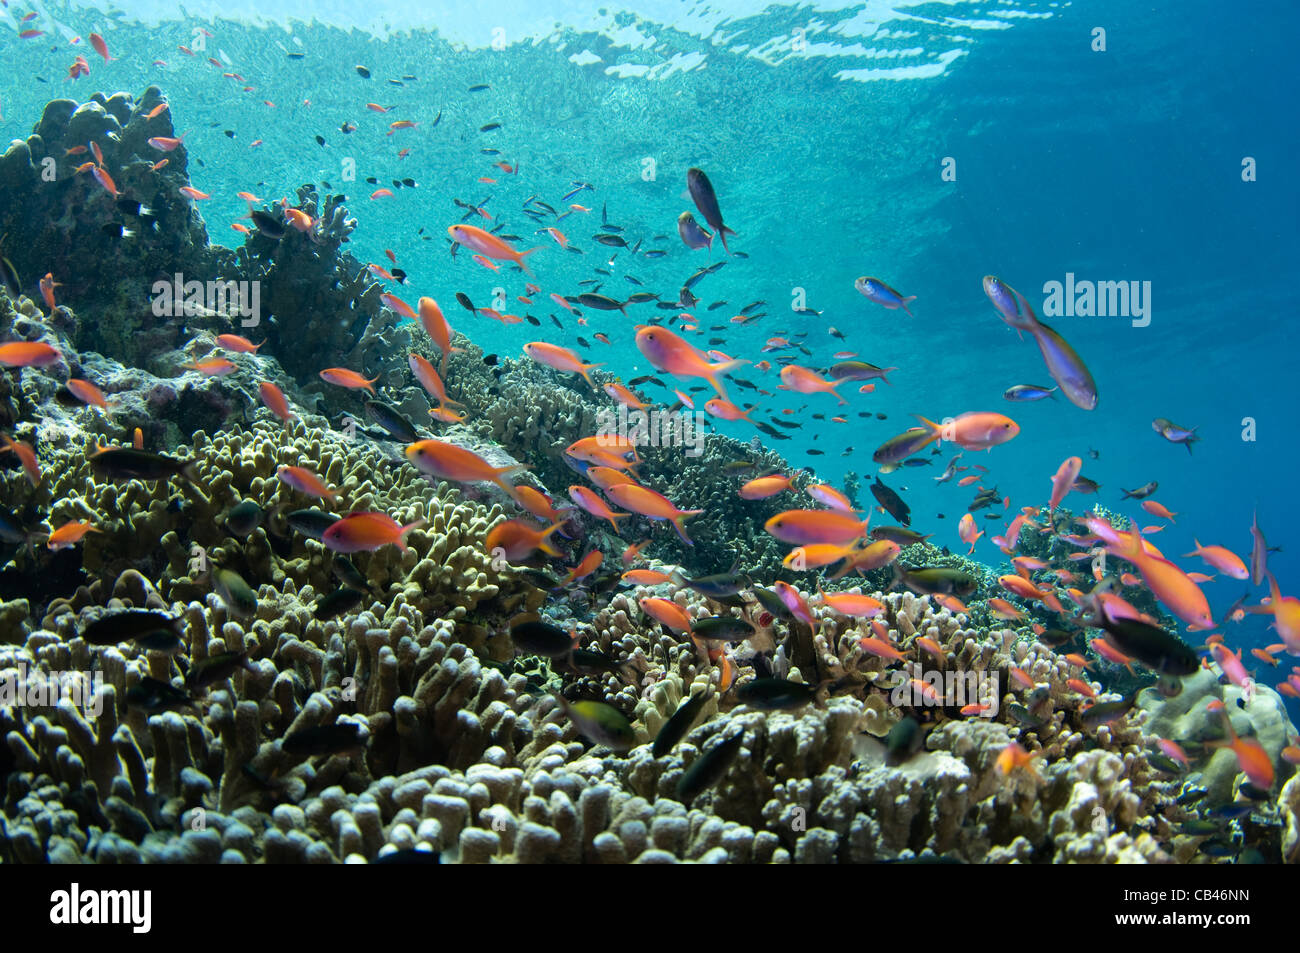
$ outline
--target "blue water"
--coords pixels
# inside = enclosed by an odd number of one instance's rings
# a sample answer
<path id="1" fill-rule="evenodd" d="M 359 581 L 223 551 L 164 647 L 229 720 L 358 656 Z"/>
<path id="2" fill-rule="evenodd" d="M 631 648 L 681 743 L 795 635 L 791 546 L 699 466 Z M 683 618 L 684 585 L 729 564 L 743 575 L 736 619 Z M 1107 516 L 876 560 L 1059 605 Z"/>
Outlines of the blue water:
<path id="1" fill-rule="evenodd" d="M 1063 458 L 1079 454 L 1101 494 L 1066 501 L 1079 509 L 1095 502 L 1147 525 L 1161 522 L 1119 501 L 1120 489 L 1159 480 L 1158 500 L 1180 515 L 1154 542 L 1171 555 L 1191 551 L 1194 537 L 1248 555 L 1252 511 L 1275 546 L 1270 562 L 1285 592 L 1300 589 L 1300 549 L 1290 539 L 1297 524 L 1294 263 L 1300 255 L 1295 74 L 1288 47 L 1300 19 L 1294 7 L 1258 3 L 1250 15 L 1200 0 L 1163 12 L 1127 2 L 1018 3 L 820 5 L 644 4 L 641 15 L 606 4 L 446 4 L 444 20 L 414 20 L 396 4 L 315 4 L 308 24 L 288 4 L 198 4 L 181 20 L 161 6 L 126 3 L 112 17 L 91 7 L 12 3 L 0 17 L 6 74 L 0 135 L 25 137 L 49 98 L 162 86 L 190 151 L 192 184 L 214 197 L 201 205 L 213 242 L 236 244 L 241 189 L 275 200 L 309 181 L 344 190 L 360 223 L 350 250 L 364 261 L 383 263 L 390 248 L 411 277 L 403 297 L 436 296 L 455 326 L 487 350 L 511 356 L 536 337 L 571 346 L 601 330 L 614 342 L 581 352 L 627 378 L 654 372 L 632 345 L 631 325 L 656 313 L 647 304 L 554 329 L 545 293 L 575 294 L 607 252 L 592 241 L 600 213 L 669 256 L 653 261 L 617 254 L 605 290 L 616 297 L 647 289 L 671 297 L 696 267 L 725 257 L 721 250 L 689 252 L 675 235 L 690 165 L 710 173 L 737 251 L 748 253 L 698 285 L 701 347 L 711 324 L 726 324 L 724 351 L 756 360 L 767 337 L 807 332 L 799 364 L 824 369 L 839 349 L 899 370 L 869 395 L 845 384 L 847 425 L 812 420 L 840 412 L 833 397 L 776 392 L 776 373 L 740 372 L 769 391 L 760 413 L 806 423 L 779 451 L 836 483 L 851 469 L 870 483 L 872 449 L 923 414 L 934 419 L 979 409 L 1011 414 L 1023 428 L 1014 442 L 962 461 L 983 463 L 1014 509 L 1045 502 L 1049 478 Z M 458 290 L 482 306 L 500 285 L 514 301 L 526 278 L 449 257 L 444 229 L 461 218 L 451 199 L 483 201 L 531 245 L 534 225 L 517 211 L 533 193 L 555 206 L 576 179 L 596 186 L 573 199 L 594 209 L 559 224 L 586 255 L 567 254 L 537 235 L 538 329 L 472 318 L 453 304 Z M 1091 413 L 1061 400 L 1009 405 L 1000 395 L 1012 383 L 1051 384 L 1036 347 L 1002 324 L 980 290 L 990 272 L 1018 288 L 1090 364 L 1101 398 Z M 1043 284 L 1077 278 L 1152 282 L 1152 323 L 1139 329 L 1126 317 L 1046 317 Z M 915 525 L 950 546 L 972 490 L 934 483 L 948 452 L 931 467 L 899 470 L 884 481 L 906 492 Z M 916 299 L 911 317 L 870 304 L 852 286 L 859 275 L 874 275 Z M 99 30 L 118 59 L 105 64 L 82 42 L 92 75 L 69 81 L 70 36 Z M 1199 430 L 1194 454 L 1162 440 L 1150 427 L 1157 415 Z M 1247 648 L 1275 641 L 1261 616 L 1231 627 L 1230 643 Z M 1205 588 L 1218 615 L 1250 586 L 1218 579 Z M 754 299 L 766 299 L 768 316 L 741 328 L 727 319 Z M 48 35 L 19 41 L 16 21 L 28 8 L 45 12 L 32 23 Z M 371 202 L 369 192 L 409 175 L 420 187 Z M 213 34 L 193 58 L 178 51 L 201 26 Z M 820 318 L 790 312 L 796 288 Z M 756 432 L 742 421 L 718 429 L 746 440 Z M 1256 160 L 1258 181 L 1242 182 L 1243 157 Z M 945 156 L 956 160 L 956 182 L 940 178 Z M 1002 556 L 982 539 L 976 555 L 997 563 Z M 1092 50 L 1094 27 L 1106 29 L 1106 51 Z M 343 181 L 343 160 L 356 161 L 358 182 Z M 519 163 L 519 175 L 501 174 L 494 159 Z M 1244 418 L 1254 418 L 1258 438 L 1242 440 Z M 730 387 L 729 396 L 749 405 L 755 392 Z M 386 136 L 396 118 L 419 124 Z"/>

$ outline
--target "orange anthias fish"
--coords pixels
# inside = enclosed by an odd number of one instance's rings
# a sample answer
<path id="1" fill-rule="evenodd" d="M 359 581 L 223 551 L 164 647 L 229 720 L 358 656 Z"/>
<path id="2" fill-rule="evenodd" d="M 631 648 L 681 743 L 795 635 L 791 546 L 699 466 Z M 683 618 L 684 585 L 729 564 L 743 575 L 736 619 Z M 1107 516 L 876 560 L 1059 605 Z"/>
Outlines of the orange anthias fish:
<path id="1" fill-rule="evenodd" d="M 70 548 L 80 542 L 89 531 L 102 532 L 89 521 L 67 522 L 50 534 L 46 542 L 47 548 L 55 551 Z"/>
<path id="2" fill-rule="evenodd" d="M 460 402 L 450 399 L 446 392 L 444 383 L 439 375 L 430 362 L 418 354 L 413 353 L 409 355 L 408 362 L 413 374 L 421 385 L 440 405 L 465 406 Z"/>
<path id="3" fill-rule="evenodd" d="M 966 412 L 940 425 L 919 415 L 914 415 L 919 422 L 937 436 L 940 442 L 948 441 L 968 450 L 984 450 L 1009 441 L 1019 433 L 1019 425 L 1005 415 L 989 412 Z"/>
<path id="4" fill-rule="evenodd" d="M 223 376 L 231 373 L 237 369 L 237 365 L 228 360 L 219 358 L 193 362 L 182 366 L 188 369 L 197 371 L 205 376 Z"/>
<path id="5" fill-rule="evenodd" d="M 606 394 L 621 404 L 632 409 L 644 410 L 651 406 L 648 402 L 642 401 L 630 390 L 619 382 L 610 382 L 605 384 L 603 388 Z"/>
<path id="6" fill-rule="evenodd" d="M 521 252 L 516 250 L 500 238 L 482 229 L 470 225 L 458 224 L 449 227 L 447 231 L 452 241 L 464 246 L 489 258 L 500 260 L 510 260 L 520 266 L 526 273 L 531 274 L 524 259 L 540 249 L 534 248 Z"/>
<path id="7" fill-rule="evenodd" d="M 612 485 L 603 491 L 616 505 L 654 520 L 666 520 L 671 522 L 682 541 L 689 545 L 695 545 L 684 530 L 683 523 L 686 518 L 705 512 L 701 509 L 691 510 L 680 510 L 664 496 L 648 488 L 636 484 L 627 483 Z"/>
<path id="8" fill-rule="evenodd" d="M 54 310 L 56 305 L 54 289 L 63 285 L 55 281 L 51 272 L 40 279 L 39 286 L 43 299 L 50 311 Z"/>
<path id="9" fill-rule="evenodd" d="M 507 561 L 514 562 L 526 559 L 539 549 L 551 557 L 562 557 L 563 553 L 554 546 L 550 539 L 551 535 L 563 525 L 563 520 L 545 528 L 539 527 L 522 520 L 506 520 L 489 530 L 485 542 L 486 549 L 490 556 L 499 552 Z"/>
<path id="10" fill-rule="evenodd" d="M 33 487 L 38 487 L 42 479 L 42 475 L 34 449 L 24 442 L 16 441 L 7 435 L 0 435 L 5 447 L 0 448 L 0 453 L 7 452 L 15 452 L 27 476 Z"/>
<path id="11" fill-rule="evenodd" d="M 792 364 L 783 368 L 779 374 L 782 384 L 778 385 L 778 389 L 788 390 L 804 394 L 821 393 L 829 393 L 836 397 L 840 406 L 848 403 L 835 389 L 843 380 L 827 381 L 811 370 Z"/>
<path id="12" fill-rule="evenodd" d="M 59 350 L 50 345 L 39 342 L 18 341 L 0 344 L 0 363 L 8 367 L 47 367 L 60 361 L 64 358 Z"/>
<path id="13" fill-rule="evenodd" d="M 623 573 L 621 580 L 630 584 L 646 586 L 658 585 L 670 582 L 673 578 L 669 574 L 654 570 L 642 569 L 632 569 Z"/>
<path id="14" fill-rule="evenodd" d="M 639 483 L 634 477 L 623 471 L 608 467 L 594 465 L 588 468 L 586 475 L 591 482 L 603 491 L 613 485 L 624 483 Z"/>
<path id="15" fill-rule="evenodd" d="M 523 347 L 524 353 L 534 361 L 560 371 L 579 373 L 595 391 L 596 387 L 588 372 L 595 368 L 603 366 L 603 362 L 584 364 L 579 356 L 570 349 L 540 341 L 526 343 Z"/>
<path id="16" fill-rule="evenodd" d="M 259 386 L 259 392 L 262 402 L 276 417 L 286 422 L 292 417 L 298 416 L 290 410 L 286 397 L 282 391 L 274 384 L 270 382 L 261 382 Z"/>
<path id="17" fill-rule="evenodd" d="M 564 522 L 565 518 L 546 495 L 530 486 L 522 485 L 516 485 L 516 501 L 530 513 L 548 524 Z"/>
<path id="18" fill-rule="evenodd" d="M 826 593 L 818 584 L 818 591 L 823 603 L 835 611 L 852 617 L 873 618 L 884 610 L 884 604 L 868 595 L 849 593 Z"/>
<path id="19" fill-rule="evenodd" d="M 689 632 L 692 628 L 692 621 L 688 611 L 670 599 L 655 597 L 644 597 L 639 600 L 639 604 L 644 611 L 657 621 L 676 632 Z"/>
<path id="20" fill-rule="evenodd" d="M 712 363 L 705 354 L 673 332 L 660 326 L 641 325 L 637 327 L 635 342 L 637 347 L 652 365 L 662 371 L 681 377 L 701 377 L 708 381 L 721 398 L 726 399 L 726 394 L 720 382 L 720 377 L 749 362 L 743 359 L 729 360 Z"/>
<path id="21" fill-rule="evenodd" d="M 461 349 L 453 348 L 451 343 L 453 330 L 435 300 L 430 297 L 422 296 L 417 303 L 419 318 L 426 332 L 441 351 L 440 370 L 442 374 L 446 375 L 446 366 L 449 355 Z"/>
<path id="22" fill-rule="evenodd" d="M 238 353 L 255 353 L 265 342 L 254 345 L 251 341 L 238 335 L 230 334 L 221 334 L 216 337 L 216 341 L 219 346 L 226 350 Z"/>
<path id="23" fill-rule="evenodd" d="M 1082 461 L 1080 457 L 1075 456 L 1066 459 L 1060 466 L 1051 480 L 1052 490 L 1049 502 L 1049 512 L 1053 512 L 1057 506 L 1070 491 L 1074 484 L 1082 467 Z"/>
<path id="24" fill-rule="evenodd" d="M 1219 708 L 1228 737 L 1227 741 L 1205 741 L 1207 746 L 1216 748 L 1223 747 L 1231 749 L 1237 758 L 1240 770 L 1252 784 L 1266 791 L 1271 788 L 1275 777 L 1275 772 L 1272 759 L 1259 741 L 1252 738 L 1242 738 L 1237 735 L 1226 710 Z"/>
<path id="25" fill-rule="evenodd" d="M 759 500 L 768 498 L 789 488 L 791 484 L 789 476 L 774 474 L 753 479 L 744 484 L 738 491 L 740 497 L 747 500 Z"/>
<path id="26" fill-rule="evenodd" d="M 1300 600 L 1292 596 L 1282 597 L 1274 575 L 1266 569 L 1266 574 L 1269 580 L 1271 597 L 1269 602 L 1256 606 L 1247 607 L 1246 611 L 1257 614 L 1272 614 L 1275 620 L 1273 626 L 1281 636 L 1287 652 L 1293 656 L 1300 655 Z"/>
<path id="27" fill-rule="evenodd" d="M 514 464 L 499 468 L 493 466 L 473 452 L 450 443 L 433 439 L 428 439 L 411 444 L 404 450 L 408 460 L 422 471 L 442 479 L 457 482 L 491 482 L 515 499 L 515 488 L 502 477 L 531 468 L 526 464 Z"/>
<path id="28" fill-rule="evenodd" d="M 1225 547 L 1219 546 L 1204 546 L 1194 537 L 1196 549 L 1184 556 L 1199 556 L 1208 564 L 1234 579 L 1243 580 L 1249 578 L 1249 571 L 1240 557 Z"/>
<path id="29" fill-rule="evenodd" d="M 108 404 L 104 394 L 93 384 L 82 379 L 70 378 L 65 385 L 74 396 L 86 404 L 96 406 L 108 411 Z"/>
<path id="30" fill-rule="evenodd" d="M 356 372 L 348 369 L 337 368 L 328 368 L 319 372 L 319 376 L 327 382 L 350 389 L 359 389 L 364 388 L 374 395 L 375 391 L 372 385 L 379 380 L 378 376 L 373 379 L 366 379 Z"/>
<path id="31" fill-rule="evenodd" d="M 410 524 L 403 526 L 384 513 L 372 512 L 351 513 L 332 524 L 322 535 L 322 541 L 332 551 L 345 554 L 379 549 L 386 545 L 396 545 L 401 551 L 408 549 L 405 538 L 408 533 L 424 525 L 425 519 L 419 519 Z"/>
<path id="32" fill-rule="evenodd" d="M 631 514 L 614 512 L 594 491 L 580 485 L 573 485 L 568 488 L 568 495 L 577 505 L 590 514 L 600 519 L 605 519 L 609 521 L 616 534 L 620 533 L 617 520 L 627 517 Z"/>
<path id="33" fill-rule="evenodd" d="M 773 516 L 763 525 L 766 531 L 782 541 L 796 545 L 820 543 L 845 543 L 865 535 L 868 529 L 869 519 L 860 521 L 849 515 L 827 510 L 788 510 Z"/>
<path id="34" fill-rule="evenodd" d="M 332 501 L 336 498 L 336 493 L 328 488 L 318 476 L 306 468 L 295 466 L 282 465 L 277 470 L 277 476 L 280 481 L 293 488 L 308 495 L 328 499 Z"/>
<path id="35" fill-rule="evenodd" d="M 997 759 L 996 765 L 1001 774 L 1008 775 L 1018 768 L 1023 768 L 1036 777 L 1037 773 L 1032 765 L 1035 757 L 1014 741 L 1002 750 Z"/>
<path id="36" fill-rule="evenodd" d="M 603 559 L 603 553 L 599 550 L 593 550 L 584 557 L 555 588 L 563 588 L 571 583 L 591 575 L 599 566 Z"/>
<path id="37" fill-rule="evenodd" d="M 1179 568 L 1167 560 L 1148 551 L 1148 545 L 1136 529 L 1121 535 L 1100 520 L 1090 518 L 1087 522 L 1090 529 L 1107 539 L 1109 553 L 1127 560 L 1135 565 L 1148 589 L 1177 616 L 1192 627 L 1202 629 L 1212 628 L 1214 623 L 1206 598 L 1197 585 Z M 1300 651 L 1300 631 L 1297 631 L 1297 650 Z"/>

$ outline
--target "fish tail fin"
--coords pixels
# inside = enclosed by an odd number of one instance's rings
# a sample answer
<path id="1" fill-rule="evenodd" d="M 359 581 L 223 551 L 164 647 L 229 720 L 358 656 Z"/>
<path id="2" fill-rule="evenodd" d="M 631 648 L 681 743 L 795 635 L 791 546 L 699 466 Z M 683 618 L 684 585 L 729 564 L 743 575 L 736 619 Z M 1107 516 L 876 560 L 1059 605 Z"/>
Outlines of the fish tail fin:
<path id="1" fill-rule="evenodd" d="M 943 441 L 942 432 L 942 426 L 918 414 L 911 415 L 920 422 L 923 427 L 930 431 L 932 435 L 939 440 L 941 445 Z"/>
<path id="2" fill-rule="evenodd" d="M 837 397 L 838 405 L 845 405 L 848 403 L 836 389 L 839 385 L 843 383 L 843 379 L 832 382 L 828 382 L 827 391 Z"/>
<path id="3" fill-rule="evenodd" d="M 895 367 L 884 368 L 880 374 L 880 379 L 886 383 L 887 385 L 892 387 L 892 383 L 887 378 L 887 373 L 899 369 Z"/>
<path id="4" fill-rule="evenodd" d="M 727 245 L 727 241 L 726 236 L 729 234 L 735 237 L 737 233 L 725 225 L 720 225 L 717 234 L 721 238 L 725 251 L 730 255 L 729 247 Z"/>
<path id="5" fill-rule="evenodd" d="M 411 523 L 403 526 L 399 530 L 395 543 L 400 550 L 404 551 L 410 548 L 404 538 L 412 531 L 426 525 L 426 519 L 420 518 Z"/>
<path id="6" fill-rule="evenodd" d="M 901 299 L 900 304 L 902 308 L 910 317 L 914 317 L 914 316 L 907 306 L 909 302 L 915 301 L 917 296 L 911 295 Z"/>
<path id="7" fill-rule="evenodd" d="M 589 375 L 590 370 L 603 366 L 607 362 L 598 362 L 582 365 L 580 365 L 580 373 L 593 390 L 600 390 Z"/>
<path id="8" fill-rule="evenodd" d="M 720 362 L 709 366 L 708 373 L 704 376 L 714 388 L 718 395 L 724 400 L 728 399 L 724 388 L 720 382 L 720 377 L 743 366 L 752 363 L 747 359 L 734 359 L 729 361 Z"/>
<path id="9" fill-rule="evenodd" d="M 518 253 L 515 258 L 515 262 L 523 269 L 525 273 L 531 277 L 532 273 L 524 259 L 529 256 L 540 250 L 544 246 L 537 246 Z"/>
<path id="10" fill-rule="evenodd" d="M 622 535 L 617 521 L 620 519 L 629 517 L 632 514 L 626 513 L 616 513 L 611 511 L 608 518 L 612 525 L 616 535 Z"/>
<path id="11" fill-rule="evenodd" d="M 676 515 L 671 518 L 671 521 L 682 540 L 688 545 L 695 545 L 686 533 L 683 524 L 685 519 L 703 513 L 702 509 L 693 510 L 678 511 Z"/>

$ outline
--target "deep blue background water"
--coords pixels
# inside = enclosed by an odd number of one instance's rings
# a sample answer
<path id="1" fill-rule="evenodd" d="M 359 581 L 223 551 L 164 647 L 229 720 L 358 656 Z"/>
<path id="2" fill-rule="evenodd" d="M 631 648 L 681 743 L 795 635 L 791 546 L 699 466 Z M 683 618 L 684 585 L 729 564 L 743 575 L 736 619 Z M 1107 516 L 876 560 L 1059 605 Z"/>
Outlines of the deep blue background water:
<path id="1" fill-rule="evenodd" d="M 632 345 L 631 326 L 650 306 L 553 329 L 544 293 L 532 310 L 544 325 L 504 327 L 456 308 L 454 291 L 485 304 L 496 285 L 520 295 L 525 278 L 448 257 L 444 231 L 461 215 L 450 199 L 479 200 L 522 236 L 537 227 L 517 212 L 530 194 L 556 205 L 575 179 L 596 186 L 575 199 L 596 211 L 559 224 L 586 256 L 560 252 L 544 235 L 531 262 L 543 291 L 572 294 L 608 254 L 591 240 L 602 204 L 626 235 L 671 252 L 658 262 L 617 256 L 605 291 L 626 297 L 625 272 L 670 297 L 695 268 L 723 254 L 686 250 L 675 236 L 689 165 L 710 173 L 738 250 L 748 253 L 698 285 L 703 340 L 747 302 L 766 298 L 768 317 L 724 332 L 726 352 L 755 359 L 767 337 L 806 332 L 807 366 L 826 367 L 841 348 L 898 370 L 869 396 L 846 384 L 850 425 L 815 422 L 810 414 L 840 412 L 827 395 L 760 397 L 761 417 L 792 407 L 807 427 L 779 450 L 834 482 L 853 469 L 869 482 L 871 450 L 922 414 L 935 419 L 975 409 L 1010 413 L 1023 429 L 1013 443 L 962 461 L 983 463 L 1014 508 L 1045 502 L 1049 478 L 1064 457 L 1079 454 L 1102 493 L 1066 504 L 1098 503 L 1152 525 L 1118 490 L 1159 479 L 1158 499 L 1180 516 L 1155 542 L 1170 555 L 1190 551 L 1193 537 L 1247 554 L 1252 510 L 1279 552 L 1269 560 L 1286 592 L 1300 591 L 1300 551 L 1297 547 L 1296 300 L 1293 265 L 1300 255 L 1295 72 L 1287 45 L 1300 23 L 1296 7 L 1262 2 L 1243 9 L 1194 0 L 1170 9 L 1115 0 L 1089 3 L 870 4 L 869 14 L 792 5 L 753 15 L 709 4 L 646 4 L 646 18 L 597 4 L 522 5 L 456 5 L 434 32 L 381 5 L 312 4 L 317 23 L 278 21 L 294 5 L 248 4 L 263 20 L 178 18 L 127 2 L 113 18 L 87 7 L 9 5 L 10 23 L 28 9 L 48 11 L 31 24 L 52 34 L 26 42 L 0 28 L 6 74 L 0 135 L 26 136 L 48 98 L 163 86 L 191 154 L 192 184 L 214 196 L 200 207 L 214 241 L 235 244 L 241 188 L 274 200 L 313 180 L 346 192 L 360 225 L 351 248 L 362 260 L 382 263 L 389 247 L 412 278 L 402 297 L 436 296 L 455 325 L 487 350 L 509 355 L 537 337 L 568 345 L 603 330 L 614 343 L 585 352 L 628 379 L 651 370 Z M 1000 395 L 1012 383 L 1051 383 L 1036 348 L 1001 323 L 981 292 L 980 277 L 996 273 L 1041 307 L 1043 285 L 1070 272 L 1081 279 L 1151 281 L 1154 318 L 1144 329 L 1119 316 L 1047 318 L 1091 365 L 1101 396 L 1093 413 L 1060 401 L 1010 405 Z M 973 489 L 933 485 L 942 465 L 885 476 L 912 504 L 914 525 L 950 545 Z M 869 303 L 852 288 L 857 276 L 874 275 L 916 298 L 913 318 Z M 65 38 L 101 31 L 118 59 L 106 65 L 82 42 L 91 77 L 65 79 L 76 51 Z M 370 202 L 371 184 L 342 181 L 342 160 L 355 160 L 358 178 L 416 178 L 420 188 Z M 1195 454 L 1161 440 L 1150 427 L 1156 415 L 1199 430 Z M 1248 647 L 1276 641 L 1257 617 L 1230 629 L 1230 644 Z M 1249 587 L 1217 580 L 1205 588 L 1218 614 Z M 197 58 L 178 52 L 202 25 L 214 34 Z M 796 287 L 821 318 L 789 312 Z M 217 54 L 253 91 L 207 64 Z M 1244 156 L 1257 159 L 1258 182 L 1241 181 Z M 208 4 L 189 9 L 239 15 L 239 4 Z M 940 180 L 943 157 L 956 159 L 957 182 Z M 393 119 L 413 119 L 420 127 L 384 135 Z M 501 175 L 494 158 L 519 162 L 519 176 Z M 1093 27 L 1106 29 L 1106 52 L 1091 50 Z M 794 28 L 806 29 L 807 51 L 790 50 Z M 747 440 L 755 431 L 741 421 L 721 429 Z M 1245 417 L 1257 421 L 1256 441 L 1241 440 Z M 771 390 L 777 378 L 740 372 Z M 393 107 L 385 116 L 365 110 L 367 101 Z M 647 158 L 657 165 L 653 182 L 641 177 Z M 984 539 L 976 555 L 1002 558 Z M 399 89 L 386 79 L 416 75 Z M 730 388 L 747 405 L 754 392 Z M 498 26 L 505 48 L 489 46 Z"/>

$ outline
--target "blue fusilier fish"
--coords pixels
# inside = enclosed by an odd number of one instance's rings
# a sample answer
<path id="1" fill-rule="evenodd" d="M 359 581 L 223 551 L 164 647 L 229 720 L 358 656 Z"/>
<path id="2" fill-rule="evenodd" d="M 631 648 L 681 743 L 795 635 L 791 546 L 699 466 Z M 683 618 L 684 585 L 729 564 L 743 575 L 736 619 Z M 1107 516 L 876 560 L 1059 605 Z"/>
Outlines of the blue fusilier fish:
<path id="1" fill-rule="evenodd" d="M 991 275 L 983 277 L 983 287 L 986 295 L 997 310 L 1005 323 L 1019 331 L 1033 331 L 1040 325 L 1032 309 L 1021 295 L 996 277 Z"/>
<path id="2" fill-rule="evenodd" d="M 853 285 L 863 295 L 874 302 L 880 304 L 889 309 L 903 309 L 909 316 L 913 316 L 906 304 L 917 299 L 915 295 L 905 297 L 880 280 L 875 278 L 863 276 L 858 278 Z"/>
<path id="3" fill-rule="evenodd" d="M 734 236 L 735 232 L 724 225 L 716 195 L 710 181 L 703 171 L 697 168 L 690 168 L 687 175 L 689 192 L 697 207 L 707 222 L 720 236 L 725 250 L 729 253 L 726 236 L 730 234 Z"/>
<path id="4" fill-rule="evenodd" d="M 681 239 L 688 248 L 694 250 L 704 247 L 711 249 L 711 243 L 714 236 L 706 230 L 700 227 L 690 212 L 683 212 L 678 218 L 678 229 Z"/>
<path id="5" fill-rule="evenodd" d="M 1090 372 L 1078 354 L 1058 332 L 1039 320 L 1024 297 L 994 276 L 986 276 L 983 280 L 984 291 L 1006 324 L 1020 331 L 1029 331 L 1034 337 L 1050 374 L 1070 401 L 1082 409 L 1089 410 L 1095 409 L 1098 398 L 1096 384 Z"/>
<path id="6" fill-rule="evenodd" d="M 1195 434 L 1196 428 L 1186 429 L 1179 427 L 1166 418 L 1155 418 L 1152 423 L 1153 429 L 1168 441 L 1185 445 L 1191 455 L 1192 449 L 1191 444 L 1202 439 Z"/>
<path id="7" fill-rule="evenodd" d="M 1036 401 L 1048 398 L 1056 399 L 1052 396 L 1058 388 L 1046 388 L 1035 385 L 1014 385 L 1006 390 L 1003 395 L 1006 400 L 1019 402 Z"/>

